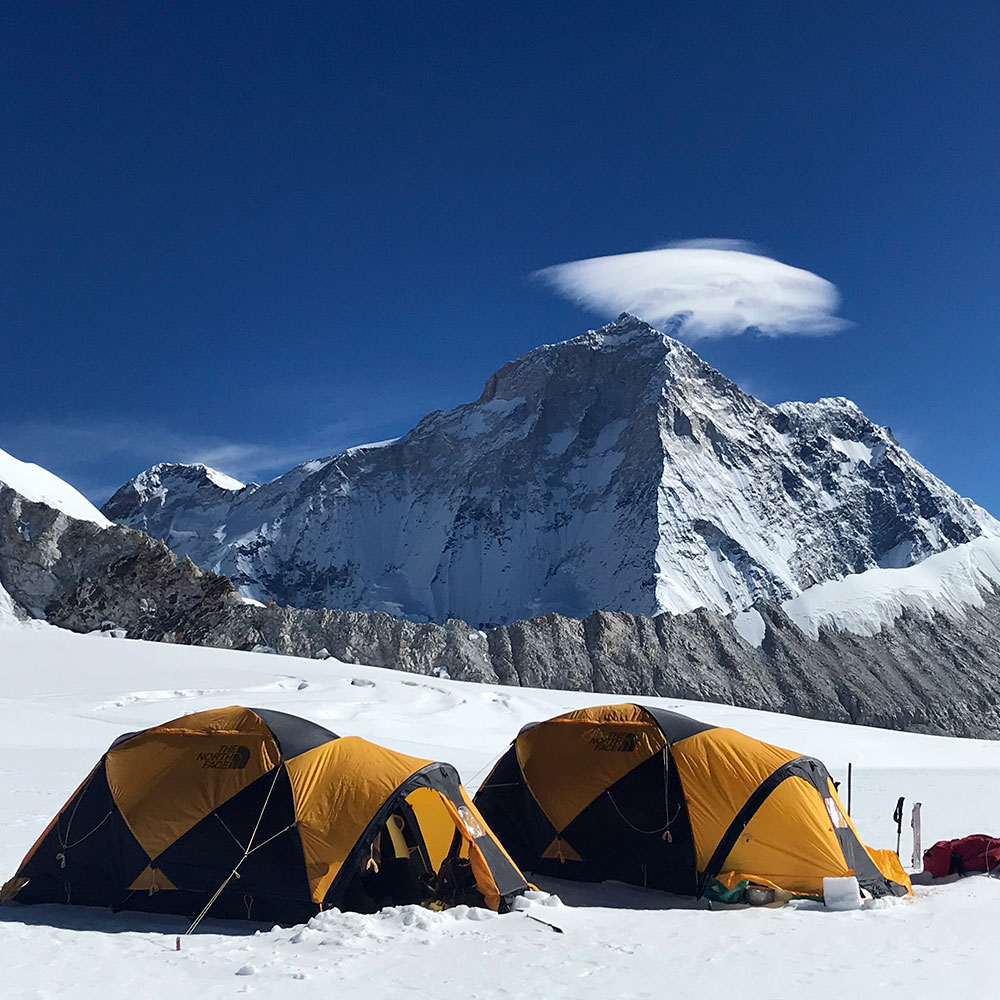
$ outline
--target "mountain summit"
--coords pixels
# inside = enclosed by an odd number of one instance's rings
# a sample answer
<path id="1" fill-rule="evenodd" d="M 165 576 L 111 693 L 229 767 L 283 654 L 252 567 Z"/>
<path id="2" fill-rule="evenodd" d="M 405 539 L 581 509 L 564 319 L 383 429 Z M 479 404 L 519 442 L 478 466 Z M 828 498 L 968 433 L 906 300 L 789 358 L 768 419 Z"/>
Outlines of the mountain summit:
<path id="1" fill-rule="evenodd" d="M 937 479 L 846 398 L 767 406 L 735 385 L 680 342 L 625 313 L 611 324 L 560 344 L 539 347 L 494 373 L 477 401 L 427 415 L 408 434 L 392 442 L 351 449 L 339 456 L 307 463 L 262 486 L 246 486 L 202 466 L 159 464 L 120 488 L 102 509 L 106 517 L 148 532 L 201 566 L 230 576 L 245 596 L 297 606 L 385 612 L 414 620 L 462 619 L 477 624 L 509 622 L 551 612 L 581 617 L 598 608 L 650 615 L 705 607 L 738 613 L 760 600 L 787 601 L 814 585 L 872 569 L 904 567 L 1000 528 L 990 516 Z"/>

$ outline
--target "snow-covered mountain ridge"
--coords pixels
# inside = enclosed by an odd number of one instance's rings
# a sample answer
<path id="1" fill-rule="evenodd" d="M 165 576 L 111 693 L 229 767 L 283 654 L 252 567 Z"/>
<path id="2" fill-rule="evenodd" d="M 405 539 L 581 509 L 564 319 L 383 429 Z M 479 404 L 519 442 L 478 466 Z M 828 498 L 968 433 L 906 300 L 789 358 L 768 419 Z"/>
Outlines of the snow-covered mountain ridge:
<path id="1" fill-rule="evenodd" d="M 478 624 L 509 622 L 551 612 L 582 618 L 595 609 L 650 615 L 708 607 L 726 614 L 747 611 L 756 601 L 793 602 L 810 588 L 872 570 L 905 568 L 981 537 L 1000 537 L 1000 524 L 938 480 L 846 398 L 768 406 L 743 391 L 678 341 L 625 314 L 612 324 L 569 341 L 538 348 L 494 373 L 477 402 L 430 414 L 398 440 L 305 464 L 262 486 L 240 484 L 202 466 L 157 465 L 121 488 L 102 509 L 108 518 L 145 530 L 201 566 L 228 575 L 246 596 L 298 606 L 386 612 L 416 621 L 461 619 Z"/>
<path id="2" fill-rule="evenodd" d="M 5 485 L 27 500 L 43 503 L 67 516 L 92 522 L 101 527 L 107 527 L 112 523 L 103 515 L 76 489 L 49 471 L 35 464 L 22 461 L 0 449 L 0 485 Z"/>
<path id="3" fill-rule="evenodd" d="M 983 536 L 935 554 L 908 569 L 877 569 L 815 586 L 783 605 L 763 600 L 733 617 L 708 609 L 655 617 L 595 611 L 582 619 L 552 614 L 483 631 L 460 620 L 419 624 L 376 613 L 265 606 L 241 597 L 226 577 L 203 571 L 142 531 L 68 515 L 64 510 L 26 497 L 0 481 L 0 663 L 6 663 L 11 635 L 29 628 L 49 632 L 61 629 L 181 644 L 264 651 L 390 667 L 400 671 L 509 685 L 637 696 L 687 697 L 829 719 L 927 732 L 996 737 L 1000 734 L 1000 708 L 992 697 L 1000 679 L 1000 540 Z"/>
<path id="4" fill-rule="evenodd" d="M 45 505 L 66 519 L 70 518 L 92 523 L 102 528 L 112 525 L 87 499 L 74 488 L 47 470 L 37 465 L 21 461 L 0 449 L 0 491 L 6 486 L 17 499 L 17 503 L 26 500 Z M 3 587 L 3 574 L 0 566 L 0 626 L 31 621 L 30 613 L 15 602 Z M 25 541 L 30 541 L 30 532 L 25 524 L 21 523 L 18 528 Z"/>

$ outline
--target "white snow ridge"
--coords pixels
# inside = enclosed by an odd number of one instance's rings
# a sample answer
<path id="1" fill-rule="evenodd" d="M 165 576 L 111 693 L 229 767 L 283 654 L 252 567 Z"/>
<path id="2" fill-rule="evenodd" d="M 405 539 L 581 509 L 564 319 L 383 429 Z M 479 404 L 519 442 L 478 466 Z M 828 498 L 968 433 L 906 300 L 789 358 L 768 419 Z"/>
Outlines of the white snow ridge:
<path id="1" fill-rule="evenodd" d="M 937 612 L 961 619 L 968 607 L 983 607 L 983 590 L 1000 590 L 1000 537 L 982 537 L 930 556 L 919 564 L 902 569 L 874 568 L 844 579 L 818 584 L 783 604 L 783 609 L 810 638 L 817 638 L 820 627 L 862 635 L 874 635 L 909 610 L 931 619 Z"/>
<path id="2" fill-rule="evenodd" d="M 6 485 L 30 501 L 46 504 L 74 518 L 90 521 L 102 527 L 107 527 L 112 523 L 80 493 L 70 485 L 40 466 L 20 461 L 0 449 L 0 485 Z"/>
<path id="3" fill-rule="evenodd" d="M 211 482 L 222 489 L 233 491 L 238 491 L 244 489 L 246 484 L 239 481 L 225 474 L 206 466 L 205 469 L 205 475 Z"/>

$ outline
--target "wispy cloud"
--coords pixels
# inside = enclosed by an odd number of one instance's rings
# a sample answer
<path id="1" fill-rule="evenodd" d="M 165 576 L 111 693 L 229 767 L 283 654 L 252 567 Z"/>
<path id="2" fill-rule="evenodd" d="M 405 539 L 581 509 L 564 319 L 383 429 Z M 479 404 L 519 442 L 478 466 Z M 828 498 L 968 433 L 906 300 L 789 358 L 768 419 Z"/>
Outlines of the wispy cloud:
<path id="1" fill-rule="evenodd" d="M 367 428 L 362 420 L 346 419 L 341 422 L 317 428 L 293 442 L 235 441 L 212 435 L 186 435 L 173 430 L 126 421 L 106 420 L 89 423 L 36 422 L 2 427 L 4 448 L 23 460 L 35 462 L 70 482 L 96 504 L 102 503 L 131 476 L 159 462 L 202 463 L 241 480 L 264 482 L 303 462 L 337 453 L 371 439 L 366 432 L 372 429 L 377 437 L 379 428 Z"/>
<path id="2" fill-rule="evenodd" d="M 835 314 L 839 304 L 839 292 L 832 283 L 808 271 L 782 263 L 757 251 L 751 244 L 735 240 L 701 239 L 677 243 L 652 250 L 580 260 L 546 267 L 535 274 L 567 298 L 609 318 L 624 311 L 658 325 L 680 320 L 682 334 L 690 339 L 730 336 L 751 332 L 770 337 L 791 335 L 810 336 L 830 334 L 849 325 Z"/>

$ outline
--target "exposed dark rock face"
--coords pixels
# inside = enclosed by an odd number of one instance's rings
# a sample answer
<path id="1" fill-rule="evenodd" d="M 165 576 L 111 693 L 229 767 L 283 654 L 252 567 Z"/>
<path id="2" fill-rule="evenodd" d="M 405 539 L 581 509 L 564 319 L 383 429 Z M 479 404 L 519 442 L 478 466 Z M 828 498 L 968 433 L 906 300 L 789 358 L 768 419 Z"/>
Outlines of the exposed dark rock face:
<path id="1" fill-rule="evenodd" d="M 443 624 L 417 624 L 384 614 L 253 605 L 243 601 L 227 578 L 203 571 L 145 534 L 120 526 L 104 528 L 28 501 L 0 483 L 0 583 L 20 609 L 72 630 L 91 631 L 110 621 L 134 638 L 247 650 L 260 646 L 285 654 L 308 657 L 331 655 L 343 660 L 465 680 L 598 692 L 639 697 L 653 695 L 714 701 L 839 721 L 965 736 L 1000 737 L 1000 595 L 986 591 L 982 608 L 969 607 L 963 618 L 906 614 L 872 638 L 822 630 L 817 640 L 808 639 L 776 604 L 760 600 L 756 606 L 767 627 L 759 649 L 743 639 L 726 616 L 706 609 L 651 618 L 622 612 L 594 612 L 583 620 L 554 614 L 480 631 L 452 618 Z"/>
<path id="2" fill-rule="evenodd" d="M 98 629 L 104 620 L 114 620 L 135 637 L 184 642 L 191 641 L 200 620 L 229 603 L 241 604 L 227 578 L 205 573 L 187 559 L 179 560 L 165 545 L 140 532 L 114 525 L 105 529 L 89 521 L 77 520 L 45 504 L 30 502 L 0 482 L 0 583 L 20 607 L 59 626 L 79 631 Z"/>

